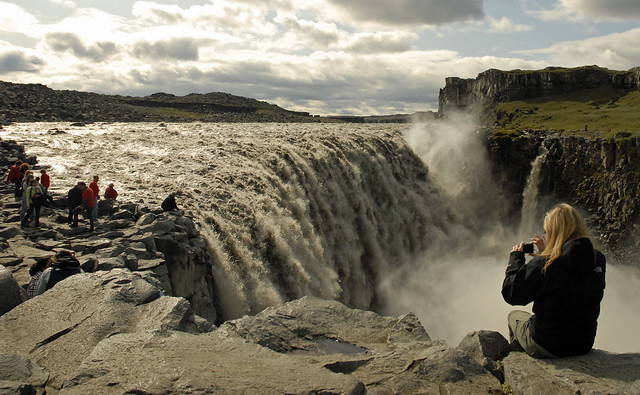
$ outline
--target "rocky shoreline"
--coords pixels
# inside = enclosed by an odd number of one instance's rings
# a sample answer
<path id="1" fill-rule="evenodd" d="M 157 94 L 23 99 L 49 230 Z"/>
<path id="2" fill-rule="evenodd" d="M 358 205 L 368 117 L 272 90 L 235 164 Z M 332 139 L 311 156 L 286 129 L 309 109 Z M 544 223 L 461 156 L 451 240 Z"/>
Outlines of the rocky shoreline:
<path id="1" fill-rule="evenodd" d="M 57 196 L 52 207 L 42 209 L 41 229 L 20 228 L 18 209 L 11 188 L 5 184 L 0 189 L 0 313 L 0 393 L 14 394 L 159 393 L 351 393 L 519 393 L 640 393 L 640 354 L 616 354 L 595 350 L 585 356 L 555 360 L 535 360 L 520 352 L 509 352 L 507 341 L 498 332 L 482 331 L 472 332 L 455 348 L 432 338 L 412 312 L 399 317 L 385 317 L 372 312 L 349 308 L 338 302 L 307 297 L 215 326 L 216 296 L 208 249 L 191 212 L 165 212 L 141 203 L 102 201 L 96 233 L 89 233 L 85 222 L 77 228 L 68 228 L 64 197 Z M 68 278 L 40 296 L 27 300 L 23 289 L 29 280 L 28 268 L 38 257 L 51 255 L 60 248 L 74 251 L 86 273 Z M 15 158 L 36 162 L 35 158 L 25 158 L 23 147 L 11 142 L 2 142 L 1 162 L 5 169 Z"/>

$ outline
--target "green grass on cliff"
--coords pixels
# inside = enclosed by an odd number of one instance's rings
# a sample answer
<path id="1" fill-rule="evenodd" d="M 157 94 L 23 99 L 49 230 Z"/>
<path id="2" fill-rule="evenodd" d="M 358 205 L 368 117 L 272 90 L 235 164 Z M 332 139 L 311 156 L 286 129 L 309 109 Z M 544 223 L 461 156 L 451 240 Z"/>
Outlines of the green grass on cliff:
<path id="1" fill-rule="evenodd" d="M 629 132 L 633 135 L 640 135 L 640 92 L 636 91 L 628 93 L 618 91 L 610 87 L 602 87 L 563 95 L 519 101 L 501 103 L 496 106 L 495 111 L 500 117 L 498 130 L 505 132 L 530 129 L 539 130 L 554 130 L 565 133 L 578 134 L 585 134 L 585 124 L 587 128 L 587 134 L 594 136 L 613 137 L 622 132 Z"/>

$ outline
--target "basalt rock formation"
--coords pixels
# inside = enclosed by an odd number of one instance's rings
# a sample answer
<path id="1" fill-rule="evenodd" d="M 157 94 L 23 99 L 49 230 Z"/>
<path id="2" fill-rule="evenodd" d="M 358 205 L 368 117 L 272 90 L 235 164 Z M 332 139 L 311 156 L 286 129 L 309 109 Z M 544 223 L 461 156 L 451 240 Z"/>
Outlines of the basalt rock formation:
<path id="1" fill-rule="evenodd" d="M 445 115 L 454 110 L 477 110 L 485 117 L 490 116 L 490 112 L 497 103 L 564 94 L 597 87 L 604 85 L 609 85 L 616 89 L 628 90 L 640 88 L 640 67 L 633 68 L 627 71 L 613 71 L 595 66 L 582 67 L 569 69 L 558 67 L 548 67 L 542 70 L 519 70 L 505 71 L 490 69 L 481 73 L 474 79 L 464 79 L 456 77 L 446 78 L 446 86 L 440 90 L 439 99 L 439 113 Z"/>

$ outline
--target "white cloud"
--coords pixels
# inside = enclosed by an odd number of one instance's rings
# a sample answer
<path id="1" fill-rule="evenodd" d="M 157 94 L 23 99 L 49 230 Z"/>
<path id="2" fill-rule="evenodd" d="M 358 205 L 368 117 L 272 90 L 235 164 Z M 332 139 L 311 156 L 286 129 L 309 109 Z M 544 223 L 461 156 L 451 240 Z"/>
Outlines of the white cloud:
<path id="1" fill-rule="evenodd" d="M 500 19 L 489 18 L 490 28 L 489 26 L 489 31 L 493 33 L 511 33 L 529 31 L 534 30 L 534 26 L 530 25 L 516 24 L 511 18 L 504 17 Z"/>
<path id="2" fill-rule="evenodd" d="M 360 33 L 350 36 L 342 46 L 345 50 L 360 53 L 406 52 L 412 49 L 412 43 L 420 37 L 416 33 L 399 31 L 401 32 Z"/>
<path id="3" fill-rule="evenodd" d="M 39 21 L 21 7 L 11 3 L 0 2 L 0 31 L 21 33 L 30 36 L 38 36 L 42 33 L 39 27 Z"/>
<path id="4" fill-rule="evenodd" d="M 534 12 L 532 14 L 544 20 L 554 21 L 559 20 L 582 21 L 586 20 L 601 21 L 611 21 L 640 20 L 640 1 L 636 0 L 559 0 L 552 8 Z"/>
<path id="5" fill-rule="evenodd" d="M 640 42 L 640 27 L 622 33 L 618 33 L 582 40 L 564 41 L 543 49 L 520 51 L 516 53 L 532 56 L 544 55 L 549 57 L 550 64 L 574 67 L 594 64 L 616 70 L 625 70 L 640 65 L 640 46 L 636 43 Z"/>

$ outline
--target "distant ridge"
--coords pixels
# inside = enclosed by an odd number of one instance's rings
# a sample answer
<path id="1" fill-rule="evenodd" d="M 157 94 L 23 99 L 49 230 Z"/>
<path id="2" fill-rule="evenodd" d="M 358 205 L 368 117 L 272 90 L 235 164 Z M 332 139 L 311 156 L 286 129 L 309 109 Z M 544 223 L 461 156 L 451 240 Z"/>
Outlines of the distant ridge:
<path id="1" fill-rule="evenodd" d="M 416 117 L 434 116 L 434 113 L 401 114 L 378 116 L 315 116 L 307 112 L 290 111 L 266 102 L 222 92 L 199 94 L 193 93 L 181 96 L 160 92 L 141 97 L 101 94 L 68 90 L 55 90 L 41 84 L 24 84 L 0 81 L 0 125 L 15 122 L 74 122 L 79 123 L 102 122 L 277 122 L 285 123 L 296 122 L 338 122 L 361 123 L 409 123 Z"/>
<path id="2" fill-rule="evenodd" d="M 158 121 L 181 122 L 197 121 L 214 122 L 320 122 L 319 118 L 304 112 L 289 111 L 272 104 L 252 99 L 219 92 L 203 94 L 189 94 L 185 96 L 179 96 L 163 93 L 157 93 L 143 97 L 111 95 L 65 90 L 54 90 L 42 84 L 23 84 L 0 81 L 0 124 L 7 124 L 13 122 L 53 122 L 58 121 L 81 122 L 141 122 Z"/>

